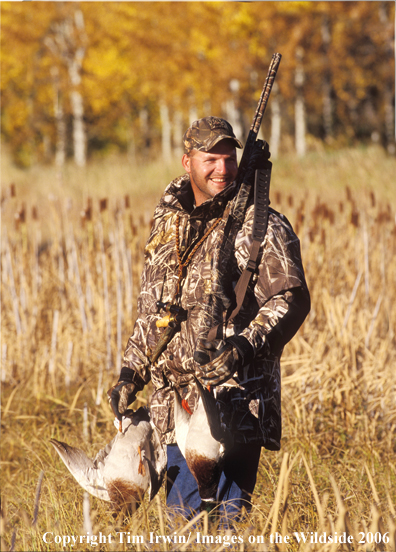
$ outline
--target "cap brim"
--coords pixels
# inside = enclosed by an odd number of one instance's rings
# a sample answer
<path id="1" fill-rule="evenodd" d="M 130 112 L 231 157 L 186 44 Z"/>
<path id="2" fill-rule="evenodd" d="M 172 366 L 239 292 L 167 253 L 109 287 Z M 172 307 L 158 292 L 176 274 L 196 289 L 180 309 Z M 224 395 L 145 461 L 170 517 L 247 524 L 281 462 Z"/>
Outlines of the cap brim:
<path id="1" fill-rule="evenodd" d="M 223 140 L 227 139 L 233 141 L 238 148 L 243 149 L 243 146 L 241 142 L 235 137 L 234 137 L 227 135 L 219 135 L 221 136 L 216 136 L 216 137 L 208 146 L 204 151 L 208 151 L 213 148 L 216 144 Z"/>

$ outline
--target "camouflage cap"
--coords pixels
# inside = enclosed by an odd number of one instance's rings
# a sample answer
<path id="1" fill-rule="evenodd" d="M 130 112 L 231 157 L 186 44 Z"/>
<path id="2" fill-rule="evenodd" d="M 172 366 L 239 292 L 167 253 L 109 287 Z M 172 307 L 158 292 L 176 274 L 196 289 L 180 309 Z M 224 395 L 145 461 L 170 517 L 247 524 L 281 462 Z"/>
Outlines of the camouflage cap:
<path id="1" fill-rule="evenodd" d="M 243 148 L 242 144 L 235 136 L 231 125 L 225 120 L 219 117 L 209 116 L 193 122 L 183 136 L 184 152 L 188 153 L 193 149 L 204 152 L 208 151 L 223 139 L 229 139 L 233 140 L 237 148 Z"/>

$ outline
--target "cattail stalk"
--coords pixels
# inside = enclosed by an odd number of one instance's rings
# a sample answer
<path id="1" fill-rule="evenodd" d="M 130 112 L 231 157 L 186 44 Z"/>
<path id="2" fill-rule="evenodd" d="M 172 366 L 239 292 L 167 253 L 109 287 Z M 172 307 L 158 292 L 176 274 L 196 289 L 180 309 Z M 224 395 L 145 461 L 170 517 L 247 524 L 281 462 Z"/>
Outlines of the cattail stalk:
<path id="1" fill-rule="evenodd" d="M 114 248 L 113 248 L 115 260 L 116 284 L 116 291 L 117 313 L 117 338 L 116 342 L 117 352 L 115 370 L 117 374 L 121 371 L 121 366 L 122 332 L 122 312 L 123 308 L 122 295 L 121 272 L 120 267 L 120 251 L 118 245 L 120 235 L 114 242 Z"/>
<path id="2" fill-rule="evenodd" d="M 382 293 L 378 298 L 373 314 L 371 320 L 368 332 L 367 333 L 365 340 L 365 347 L 368 348 L 371 335 L 373 331 L 375 322 L 382 302 L 383 297 Z"/>
<path id="3" fill-rule="evenodd" d="M 71 235 L 70 240 L 71 244 L 72 256 L 71 260 L 72 260 L 73 271 L 75 278 L 75 282 L 78 299 L 79 306 L 82 325 L 82 329 L 84 334 L 87 332 L 88 328 L 87 317 L 86 318 L 84 295 L 82 289 L 79 269 L 78 262 L 78 258 L 76 245 L 74 235 L 71 229 Z"/>
<path id="4" fill-rule="evenodd" d="M 89 434 L 88 427 L 88 407 L 86 402 L 84 403 L 83 414 L 83 436 L 86 441 L 88 441 Z"/>
<path id="5" fill-rule="evenodd" d="M 367 299 L 369 296 L 370 287 L 369 276 L 369 246 L 368 233 L 367 229 L 366 222 L 364 222 L 363 233 L 364 255 L 365 280 L 365 294 Z"/>
<path id="6" fill-rule="evenodd" d="M 66 367 L 65 378 L 65 385 L 68 389 L 69 388 L 71 380 L 70 374 L 72 354 L 73 354 L 73 341 L 69 341 L 68 346 L 68 348 L 66 360 L 66 364 L 65 369 Z"/>
<path id="7" fill-rule="evenodd" d="M 49 364 L 48 371 L 51 375 L 54 371 L 55 363 L 56 359 L 57 345 L 57 337 L 59 317 L 59 311 L 55 310 L 53 314 L 53 323 L 51 343 L 51 352 Z"/>
<path id="8" fill-rule="evenodd" d="M 36 525 L 38 517 L 39 505 L 40 497 L 41 493 L 42 483 L 44 475 L 43 469 L 40 473 L 36 489 L 35 503 L 34 510 L 33 521 L 32 523 L 33 527 Z"/>
<path id="9" fill-rule="evenodd" d="M 7 272 L 9 276 L 11 296 L 13 307 L 15 322 L 16 329 L 16 333 L 19 338 L 23 331 L 22 324 L 19 312 L 19 304 L 18 297 L 16 291 L 15 282 L 13 273 L 12 262 L 10 247 L 5 230 L 4 232 L 4 238 L 6 246 L 6 252 Z"/>
<path id="10" fill-rule="evenodd" d="M 112 361 L 111 344 L 111 330 L 110 309 L 110 305 L 108 285 L 107 271 L 106 264 L 106 256 L 104 246 L 103 226 L 99 223 L 100 234 L 101 250 L 102 272 L 103 281 L 104 303 L 105 322 L 106 332 L 107 358 L 107 363 L 106 367 L 109 371 L 111 368 Z"/>
<path id="11" fill-rule="evenodd" d="M 2 343 L 2 356 L 1 375 L 1 382 L 4 383 L 7 379 L 7 368 L 6 370 L 7 364 L 7 343 Z"/>
<path id="12" fill-rule="evenodd" d="M 271 533 L 275 533 L 277 529 L 277 525 L 279 512 L 282 489 L 287 470 L 288 458 L 289 456 L 287 452 L 283 456 L 280 473 L 277 489 L 274 505 L 274 512 L 273 516 L 271 529 Z"/>
<path id="13" fill-rule="evenodd" d="M 93 526 L 91 517 L 90 500 L 89 494 L 86 490 L 84 493 L 83 504 L 83 511 L 84 529 L 85 533 L 93 535 Z"/>
<path id="14" fill-rule="evenodd" d="M 358 274 L 357 278 L 356 278 L 355 282 L 350 298 L 345 316 L 341 332 L 341 334 L 346 327 L 350 316 L 352 306 L 356 297 L 357 292 L 358 288 L 363 272 L 362 269 Z"/>

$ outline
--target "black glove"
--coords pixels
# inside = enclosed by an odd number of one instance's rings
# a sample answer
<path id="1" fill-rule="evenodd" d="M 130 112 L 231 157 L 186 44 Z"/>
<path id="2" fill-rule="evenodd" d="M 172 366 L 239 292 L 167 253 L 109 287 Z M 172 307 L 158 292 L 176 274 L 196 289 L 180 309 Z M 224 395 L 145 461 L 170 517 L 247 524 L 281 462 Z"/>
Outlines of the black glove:
<path id="1" fill-rule="evenodd" d="M 215 349 L 215 343 L 211 342 L 200 341 L 196 352 L 194 358 L 201 367 L 196 370 L 196 376 L 206 385 L 215 386 L 225 382 L 233 376 L 238 369 L 243 367 L 253 359 L 254 351 L 247 339 L 241 336 L 234 336 L 229 338 L 225 341 L 225 345 L 218 350 Z M 207 355 L 203 354 L 206 349 Z"/>
<path id="2" fill-rule="evenodd" d="M 143 386 L 138 384 L 139 377 L 134 370 L 132 370 L 124 366 L 121 371 L 118 383 L 109 389 L 107 393 L 111 407 L 117 419 L 121 421 L 123 415 L 127 409 L 129 404 L 131 404 L 135 400 L 137 392 L 141 390 Z"/>
<path id="3" fill-rule="evenodd" d="M 254 144 L 254 148 L 252 153 L 251 162 L 255 170 L 268 168 L 269 161 L 268 161 L 271 155 L 269 149 L 268 143 L 262 140 L 258 139 Z"/>

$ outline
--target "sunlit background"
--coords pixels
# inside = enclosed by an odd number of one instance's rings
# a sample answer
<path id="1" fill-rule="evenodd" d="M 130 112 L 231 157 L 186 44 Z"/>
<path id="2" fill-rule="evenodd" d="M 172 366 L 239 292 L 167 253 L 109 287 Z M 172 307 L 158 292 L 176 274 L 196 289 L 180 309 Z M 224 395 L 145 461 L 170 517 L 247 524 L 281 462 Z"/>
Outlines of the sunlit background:
<path id="1" fill-rule="evenodd" d="M 394 2 L 57 2 L 1 3 L 1 46 L 2 138 L 9 146 L 14 162 L 23 168 L 37 162 L 55 162 L 61 165 L 72 155 L 79 166 L 97 154 L 104 155 L 115 150 L 138 156 L 162 157 L 167 160 L 180 153 L 182 134 L 193 119 L 210 114 L 228 117 L 240 137 L 246 137 L 272 54 L 279 51 L 283 57 L 263 129 L 266 139 L 270 141 L 273 156 L 293 148 L 302 156 L 319 142 L 334 147 L 374 141 L 394 155 Z"/>
<path id="2" fill-rule="evenodd" d="M 166 185 L 183 171 L 180 163 L 182 134 L 194 118 L 212 114 L 226 117 L 245 141 L 274 51 L 283 56 L 262 125 L 261 136 L 269 142 L 272 154 L 271 207 L 287 215 L 299 237 L 313 308 L 300 330 L 285 349 L 282 359 L 282 402 L 283 432 L 280 452 L 262 452 L 251 514 L 238 525 L 238 551 L 336 552 L 337 544 L 271 544 L 269 535 L 320 532 L 352 535 L 354 552 L 396 551 L 396 335 L 396 165 L 394 131 L 394 2 L 1 2 L 1 401 L 1 485 L 0 534 L 2 551 L 60 550 L 60 545 L 42 542 L 46 531 L 58 535 L 115 534 L 120 530 L 145 537 L 146 544 L 101 544 L 98 551 L 167 550 L 166 542 L 156 549 L 147 545 L 150 533 L 184 535 L 188 527 L 182 518 L 170 523 L 163 489 L 151 504 L 147 499 L 133 518 L 114 517 L 110 505 L 84 494 L 50 446 L 51 437 L 81 448 L 92 458 L 114 437 L 115 430 L 106 392 L 118 379 L 124 349 L 135 322 L 145 246 L 154 207 Z M 225 547 L 173 545 L 167 549 L 214 552 Z M 150 384 L 138 396 L 135 407 L 149 403 Z M 204 516 L 202 531 L 216 534 Z M 94 549 L 86 543 L 79 550 Z"/>

